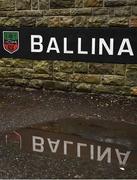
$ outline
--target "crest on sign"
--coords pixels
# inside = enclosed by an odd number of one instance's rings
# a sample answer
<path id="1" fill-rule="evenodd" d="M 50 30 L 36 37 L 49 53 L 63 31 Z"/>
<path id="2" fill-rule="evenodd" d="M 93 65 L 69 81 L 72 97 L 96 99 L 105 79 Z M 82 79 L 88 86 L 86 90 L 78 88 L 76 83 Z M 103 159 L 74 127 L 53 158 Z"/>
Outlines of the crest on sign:
<path id="1" fill-rule="evenodd" d="M 3 31 L 3 47 L 8 53 L 12 54 L 18 51 L 19 49 L 19 32 L 17 31 Z"/>

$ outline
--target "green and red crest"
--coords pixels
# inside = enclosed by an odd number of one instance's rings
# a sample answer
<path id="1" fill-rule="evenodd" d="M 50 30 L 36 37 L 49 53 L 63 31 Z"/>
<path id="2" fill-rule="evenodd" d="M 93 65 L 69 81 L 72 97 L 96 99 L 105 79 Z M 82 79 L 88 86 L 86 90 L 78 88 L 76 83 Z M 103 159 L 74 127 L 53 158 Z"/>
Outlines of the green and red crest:
<path id="1" fill-rule="evenodd" d="M 3 31 L 3 47 L 8 53 L 12 54 L 18 51 L 19 49 L 19 32 L 17 31 Z"/>

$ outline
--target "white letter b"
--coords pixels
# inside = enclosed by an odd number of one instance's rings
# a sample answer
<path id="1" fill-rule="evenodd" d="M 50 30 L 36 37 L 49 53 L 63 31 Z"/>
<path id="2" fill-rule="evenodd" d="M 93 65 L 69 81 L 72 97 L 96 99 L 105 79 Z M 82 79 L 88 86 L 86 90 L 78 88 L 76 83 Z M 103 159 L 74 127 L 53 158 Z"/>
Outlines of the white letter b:
<path id="1" fill-rule="evenodd" d="M 36 136 L 32 136 L 32 143 L 33 151 L 36 152 L 41 152 L 41 154 L 44 150 L 44 145 L 43 147 L 44 143 L 44 139 L 40 137 Z"/>
<path id="2" fill-rule="evenodd" d="M 43 51 L 43 47 L 42 43 L 43 41 L 43 37 L 40 35 L 31 35 L 31 52 L 34 52 L 39 53 Z M 35 40 L 36 40 L 36 41 L 35 42 Z"/>

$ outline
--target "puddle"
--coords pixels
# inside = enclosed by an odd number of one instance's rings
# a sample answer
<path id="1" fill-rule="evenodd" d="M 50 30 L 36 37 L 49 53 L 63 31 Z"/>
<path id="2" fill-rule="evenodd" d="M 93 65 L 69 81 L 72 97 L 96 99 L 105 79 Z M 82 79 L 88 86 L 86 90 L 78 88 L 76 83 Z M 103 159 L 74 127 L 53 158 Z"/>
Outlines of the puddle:
<path id="1" fill-rule="evenodd" d="M 121 122 L 119 123 L 116 122 L 114 123 L 106 121 L 100 122 L 100 120 L 94 121 L 95 120 L 75 119 L 66 119 L 55 122 L 49 122 L 41 124 L 32 125 L 29 127 L 18 129 L 12 132 L 7 133 L 2 136 L 2 140 L 4 144 L 8 146 L 12 144 L 20 151 L 34 153 L 42 155 L 51 155 L 55 158 L 61 157 L 74 158 L 81 160 L 87 161 L 87 163 L 92 163 L 96 162 L 100 163 L 104 163 L 112 165 L 118 169 L 124 171 L 135 163 L 136 169 L 137 167 L 137 126 L 130 124 Z"/>
<path id="2" fill-rule="evenodd" d="M 0 129 L 0 178 L 18 178 L 43 179 L 48 178 L 58 179 L 79 178 L 87 179 L 92 178 L 107 178 L 111 179 L 120 178 L 137 178 L 137 107 L 137 98 L 133 97 L 106 95 L 80 94 L 45 91 L 29 92 L 16 90 L 0 90 L 0 120 L 1 124 Z"/>

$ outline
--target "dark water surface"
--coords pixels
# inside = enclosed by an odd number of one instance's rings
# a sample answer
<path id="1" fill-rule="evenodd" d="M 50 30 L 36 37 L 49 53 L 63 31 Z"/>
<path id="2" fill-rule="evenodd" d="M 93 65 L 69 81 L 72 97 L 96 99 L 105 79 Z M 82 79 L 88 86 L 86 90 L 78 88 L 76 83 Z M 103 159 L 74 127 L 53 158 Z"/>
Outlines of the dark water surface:
<path id="1" fill-rule="evenodd" d="M 54 92 L 37 92 L 13 91 L 8 90 L 0 92 L 0 119 L 1 123 L 0 148 L 0 178 L 83 178 L 81 179 L 88 178 L 131 178 L 129 179 L 137 178 L 137 98 L 133 97 L 102 95 L 81 94 Z"/>

